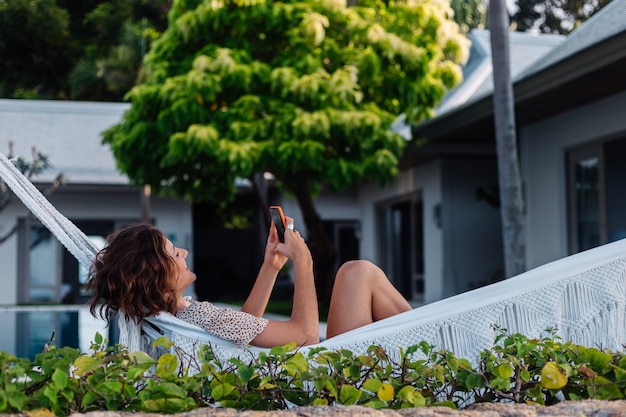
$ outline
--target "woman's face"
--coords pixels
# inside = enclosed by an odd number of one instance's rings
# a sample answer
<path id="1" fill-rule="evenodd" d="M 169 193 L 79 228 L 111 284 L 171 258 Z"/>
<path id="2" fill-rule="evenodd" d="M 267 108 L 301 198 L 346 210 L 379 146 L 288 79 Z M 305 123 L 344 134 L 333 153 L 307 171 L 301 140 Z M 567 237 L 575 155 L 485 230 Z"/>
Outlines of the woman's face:
<path id="1" fill-rule="evenodd" d="M 183 291 L 196 280 L 196 275 L 188 267 L 186 261 L 189 252 L 184 249 L 175 247 L 172 242 L 168 239 L 166 243 L 166 252 L 172 256 L 178 267 L 178 273 L 176 277 L 174 277 L 174 287 L 176 291 Z"/>

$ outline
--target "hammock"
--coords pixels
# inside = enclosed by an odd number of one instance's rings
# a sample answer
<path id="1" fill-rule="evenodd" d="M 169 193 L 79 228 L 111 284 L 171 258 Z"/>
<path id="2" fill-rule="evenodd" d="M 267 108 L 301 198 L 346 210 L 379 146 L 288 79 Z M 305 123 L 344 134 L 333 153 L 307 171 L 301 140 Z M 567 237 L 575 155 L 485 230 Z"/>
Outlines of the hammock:
<path id="1" fill-rule="evenodd" d="M 451 297 L 359 328 L 303 349 L 322 346 L 330 350 L 346 349 L 361 355 L 372 345 L 383 346 L 391 356 L 403 348 L 425 341 L 440 349 L 451 350 L 456 356 L 475 361 L 479 352 L 491 346 L 497 334 L 496 325 L 513 333 L 521 333 L 529 337 L 548 336 L 547 330 L 553 328 L 563 340 L 583 345 L 619 350 L 626 341 L 626 238 L 552 262 L 503 281 Z M 130 351 L 141 350 L 154 354 L 150 342 L 161 336 L 168 336 L 180 351 L 193 356 L 200 344 L 209 343 L 217 357 L 223 360 L 233 357 L 245 357 L 267 349 L 238 347 L 233 343 L 219 338 L 194 325 L 182 321 L 170 314 L 164 313 L 145 319 L 140 327 L 120 315 L 120 343 L 126 345 Z M 22 201 L 79 261 L 89 265 L 97 253 L 97 249 L 77 227 L 54 208 L 40 192 L 0 152 L 0 176 Z"/>

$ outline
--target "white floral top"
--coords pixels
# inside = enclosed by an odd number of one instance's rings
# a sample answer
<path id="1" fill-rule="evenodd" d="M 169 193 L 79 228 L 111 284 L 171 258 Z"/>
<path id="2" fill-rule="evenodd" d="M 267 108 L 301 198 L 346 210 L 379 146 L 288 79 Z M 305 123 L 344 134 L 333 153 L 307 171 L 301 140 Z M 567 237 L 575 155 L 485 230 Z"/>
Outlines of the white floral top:
<path id="1" fill-rule="evenodd" d="M 187 306 L 176 313 L 176 317 L 187 322 L 203 328 L 214 335 L 226 340 L 230 340 L 240 346 L 248 345 L 254 338 L 264 330 L 268 323 L 268 319 L 257 317 L 251 314 L 229 308 L 219 307 L 209 302 L 190 300 Z"/>

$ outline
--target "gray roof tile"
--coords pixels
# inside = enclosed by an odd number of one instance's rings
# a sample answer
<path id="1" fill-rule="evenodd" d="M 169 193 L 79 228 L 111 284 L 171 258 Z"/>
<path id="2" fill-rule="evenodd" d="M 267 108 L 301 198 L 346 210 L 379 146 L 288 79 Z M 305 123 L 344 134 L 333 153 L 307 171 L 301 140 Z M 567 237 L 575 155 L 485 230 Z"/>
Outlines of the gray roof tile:
<path id="1" fill-rule="evenodd" d="M 34 145 L 38 150 L 49 157 L 52 167 L 32 180 L 42 182 L 49 182 L 59 173 L 63 173 L 70 184 L 105 184 L 112 185 L 129 184 L 128 179 L 117 171 L 112 153 L 109 148 L 101 143 L 101 133 L 111 126 L 119 122 L 123 114 L 129 107 L 129 103 L 114 103 L 92 102 L 0 99 L 0 152 L 7 154 L 9 150 L 9 141 L 13 141 L 15 154 L 30 159 L 31 149 Z"/>
<path id="2" fill-rule="evenodd" d="M 490 34 L 489 30 L 474 30 L 469 34 L 472 45 L 469 59 L 463 69 L 464 77 L 463 83 L 451 91 L 442 101 L 437 111 L 437 115 L 441 115 L 462 105 L 473 101 L 492 93 L 493 87 Z M 516 78 L 543 57 L 550 54 L 557 47 L 565 41 L 566 37 L 561 35 L 534 34 L 517 32 L 510 32 L 509 37 L 510 66 L 512 79 Z"/>

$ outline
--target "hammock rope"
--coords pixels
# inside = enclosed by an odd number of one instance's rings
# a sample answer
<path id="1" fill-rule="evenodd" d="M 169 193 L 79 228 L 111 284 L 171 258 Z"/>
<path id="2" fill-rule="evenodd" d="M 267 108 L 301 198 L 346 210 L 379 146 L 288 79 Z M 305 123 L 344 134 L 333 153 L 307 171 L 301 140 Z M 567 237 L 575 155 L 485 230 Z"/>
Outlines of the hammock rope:
<path id="1" fill-rule="evenodd" d="M 96 257 L 98 249 L 90 239 L 68 219 L 55 209 L 45 197 L 11 162 L 4 154 L 0 153 L 0 177 L 23 203 L 42 223 L 68 250 L 77 260 L 85 265 L 90 265 Z"/>
<path id="2" fill-rule="evenodd" d="M 457 357 L 475 360 L 479 352 L 491 346 L 497 333 L 495 326 L 531 337 L 550 336 L 548 329 L 556 329 L 556 335 L 565 340 L 584 345 L 619 350 L 626 342 L 626 238 L 546 264 L 509 279 L 435 302 L 345 333 L 304 349 L 321 346 L 331 349 L 347 349 L 357 354 L 364 354 L 371 345 L 381 346 L 392 356 L 401 349 L 425 341 L 438 348 L 453 351 Z M 118 322 L 120 329 L 120 343 L 126 345 L 130 351 L 142 350 L 152 353 L 151 341 L 166 334 L 182 351 L 193 356 L 201 343 L 210 343 L 216 355 L 223 360 L 236 356 L 246 356 L 265 349 L 239 347 L 166 313 L 145 319 L 140 327 L 120 314 Z M 45 197 L 0 152 L 0 176 L 31 211 L 79 261 L 88 265 L 96 258 L 97 248 L 73 223 L 55 209 Z"/>

